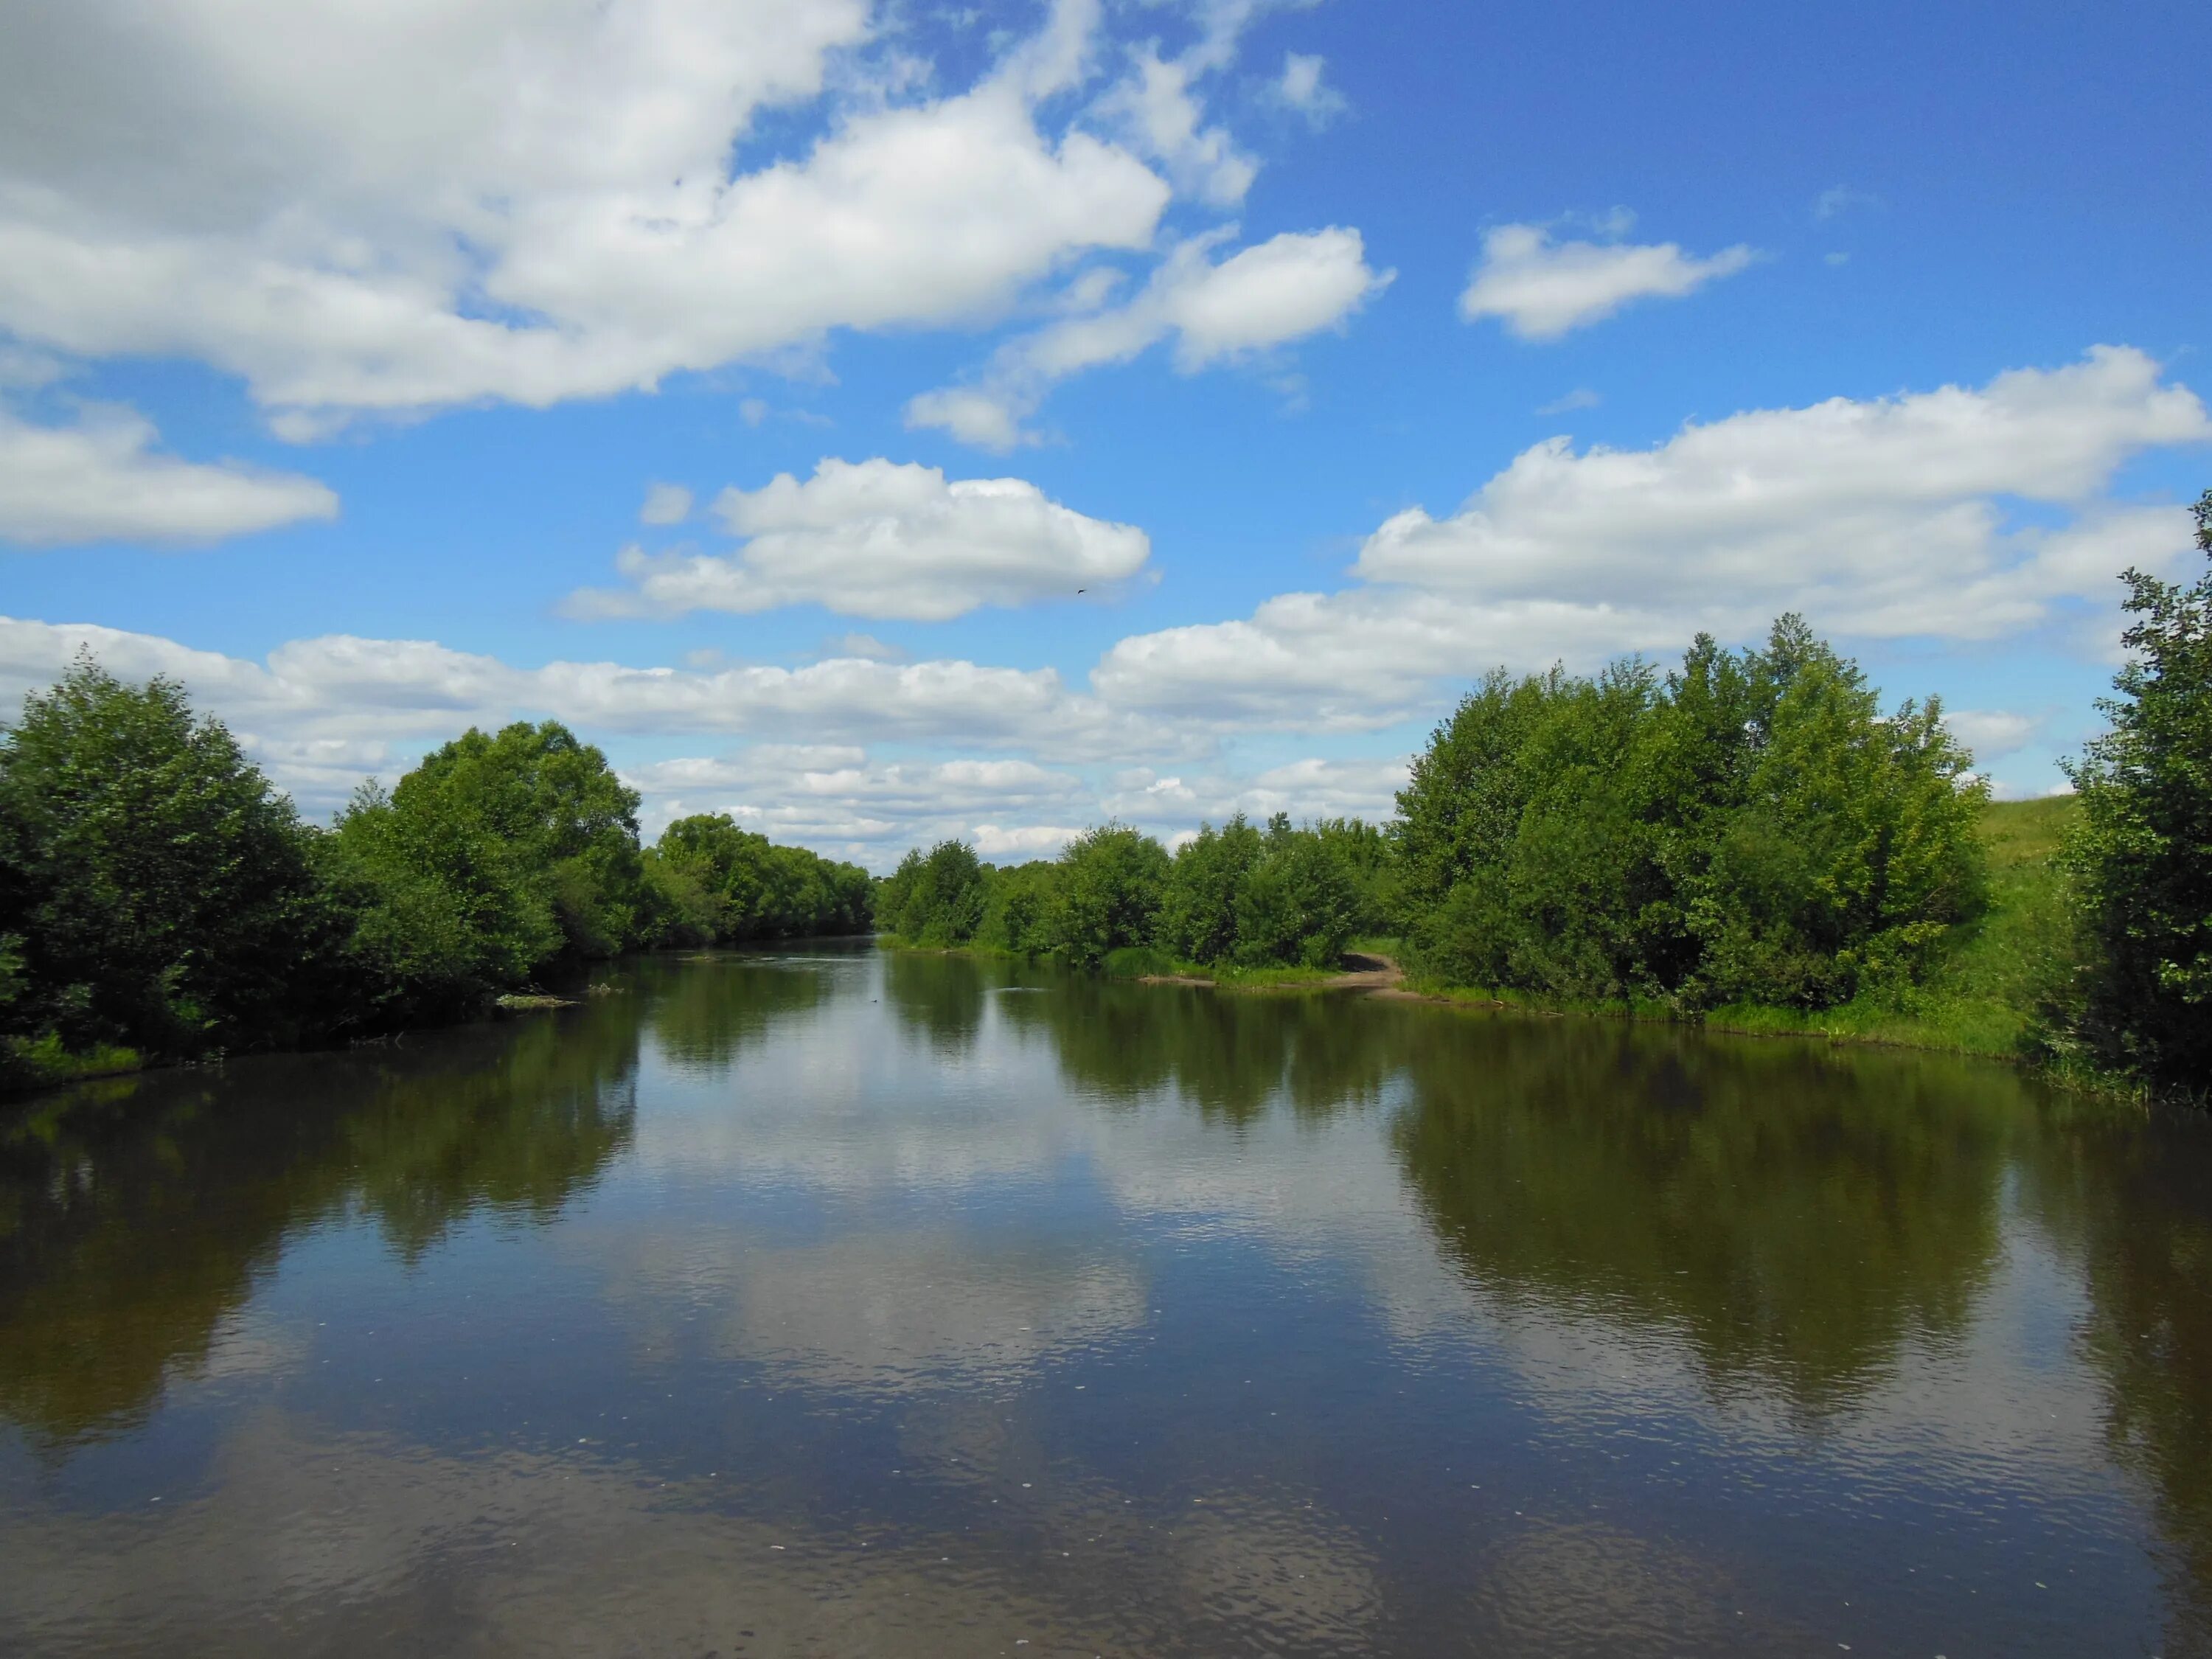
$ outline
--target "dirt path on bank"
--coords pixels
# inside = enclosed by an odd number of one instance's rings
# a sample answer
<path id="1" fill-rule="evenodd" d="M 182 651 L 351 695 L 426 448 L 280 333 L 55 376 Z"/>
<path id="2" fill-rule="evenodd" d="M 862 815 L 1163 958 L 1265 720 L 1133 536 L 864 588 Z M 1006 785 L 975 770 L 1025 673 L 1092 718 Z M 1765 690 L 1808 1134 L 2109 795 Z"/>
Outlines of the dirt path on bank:
<path id="1" fill-rule="evenodd" d="M 1342 959 L 1346 969 L 1327 979 L 1249 982 L 1233 981 L 1224 982 L 1211 978 L 1182 975 L 1152 975 L 1140 976 L 1136 982 L 1150 985 L 1176 985 L 1249 993 L 1346 989 L 1364 990 L 1372 994 L 1401 993 L 1404 972 L 1392 957 L 1378 954 L 1346 951 Z"/>

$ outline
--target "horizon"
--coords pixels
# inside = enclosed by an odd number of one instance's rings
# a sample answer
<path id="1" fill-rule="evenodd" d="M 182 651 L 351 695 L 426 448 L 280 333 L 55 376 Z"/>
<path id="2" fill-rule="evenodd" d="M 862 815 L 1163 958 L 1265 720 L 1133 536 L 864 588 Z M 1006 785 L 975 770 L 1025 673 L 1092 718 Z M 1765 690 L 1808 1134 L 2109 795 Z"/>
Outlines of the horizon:
<path id="1" fill-rule="evenodd" d="M 2212 479 L 2212 421 L 2198 389 L 2212 164 L 2190 143 L 2212 15 L 2177 6 L 2018 9 L 1996 34 L 1901 5 L 1825 18 L 1740 7 L 1692 22 L 1631 11 L 1516 17 L 1255 0 L 907 10 L 851 0 L 494 0 L 407 10 L 181 3 L 151 21 L 102 1 L 27 20 L 0 76 L 0 708 L 56 678 L 84 645 L 118 676 L 173 675 L 313 817 L 475 725 L 554 717 L 605 749 L 659 826 L 697 811 L 878 872 L 950 835 L 1001 865 L 1051 854 L 1086 824 L 1117 818 L 1169 842 L 1231 814 L 1387 817 L 1410 754 L 1484 672 L 1674 657 L 1702 629 L 1737 647 L 1792 610 L 1863 665 L 1888 704 L 1937 694 L 2000 797 L 2057 790 L 2117 665 L 2123 568 L 2178 577 L 2197 565 L 2188 506 Z"/>

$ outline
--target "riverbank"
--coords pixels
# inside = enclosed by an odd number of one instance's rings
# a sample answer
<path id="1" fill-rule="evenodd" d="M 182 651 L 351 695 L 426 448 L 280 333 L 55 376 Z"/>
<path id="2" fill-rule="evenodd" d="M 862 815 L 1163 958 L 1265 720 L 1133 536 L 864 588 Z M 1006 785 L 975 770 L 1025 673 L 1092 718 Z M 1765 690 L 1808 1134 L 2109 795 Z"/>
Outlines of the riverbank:
<path id="1" fill-rule="evenodd" d="M 1918 986 L 1884 990 L 1829 1009 L 1816 1011 L 1740 1003 L 1689 1016 L 1663 1002 L 1572 1000 L 1510 988 L 1463 987 L 1410 976 L 1403 986 L 1382 994 L 1445 1004 L 1698 1024 L 1709 1030 L 1745 1035 L 1803 1036 L 1839 1042 L 1911 1048 L 2037 1064 L 2073 1086 L 2118 1095 L 2139 1092 L 2130 1082 L 2047 1062 L 2043 1046 L 2045 1011 L 2072 969 L 2076 949 L 2057 854 L 2080 808 L 2071 797 L 1989 805 L 1978 827 L 1989 856 L 1989 907 L 1980 917 L 1951 929 L 1930 974 Z"/>
<path id="2" fill-rule="evenodd" d="M 1395 958 L 1395 939 L 1358 940 L 1340 969 L 1200 967 L 1142 947 L 1114 952 L 1103 966 L 1107 975 L 1148 983 L 1210 986 L 1218 989 L 1361 989 L 1397 1000 L 1697 1024 L 1714 1031 L 1905 1047 L 2018 1061 L 2039 1060 L 2043 1012 L 2072 967 L 2075 947 L 2057 854 L 2079 808 L 2070 797 L 1989 805 L 1978 828 L 1989 855 L 1989 907 L 1979 918 L 1951 929 L 1929 977 L 1920 985 L 1871 994 L 1833 1008 L 1813 1011 L 1756 1004 L 1730 1005 L 1693 1016 L 1662 1001 L 1568 1000 L 1513 988 L 1455 985 L 1404 973 Z M 2068 1073 L 2068 1082 L 2126 1092 L 2124 1083 Z"/>

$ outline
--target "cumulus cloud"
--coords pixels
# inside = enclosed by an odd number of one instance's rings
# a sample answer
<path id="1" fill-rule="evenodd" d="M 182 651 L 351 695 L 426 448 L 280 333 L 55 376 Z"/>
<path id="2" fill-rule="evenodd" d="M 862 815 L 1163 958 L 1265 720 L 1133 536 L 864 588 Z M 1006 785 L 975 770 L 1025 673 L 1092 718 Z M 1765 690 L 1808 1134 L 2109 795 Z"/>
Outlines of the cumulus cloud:
<path id="1" fill-rule="evenodd" d="M 1086 825 L 1117 817 L 1173 840 L 1187 837 L 1202 820 L 1219 823 L 1238 811 L 1257 822 L 1283 811 L 1301 821 L 1324 816 L 1386 817 L 1407 775 L 1407 762 L 1309 758 L 1243 775 L 1209 764 L 1164 774 L 1146 766 L 1120 769 L 1102 789 L 1080 771 L 1021 757 L 990 757 L 879 760 L 861 745 L 757 744 L 723 756 L 658 760 L 623 768 L 623 776 L 645 796 L 647 828 L 694 811 L 722 811 L 770 838 L 830 849 L 876 868 L 888 867 L 907 848 L 950 837 L 968 840 L 985 857 L 1003 860 L 1053 856 Z"/>
<path id="2" fill-rule="evenodd" d="M 570 610 L 579 615 L 674 615 L 698 610 L 754 612 L 795 604 L 817 603 L 843 615 L 943 621 L 984 605 L 1014 606 L 1127 580 L 1145 567 L 1149 541 L 1141 529 L 1085 516 L 1048 499 L 1036 486 L 1018 478 L 947 480 L 942 470 L 878 459 L 856 463 L 825 458 L 806 482 L 782 473 L 757 490 L 726 489 L 713 510 L 742 547 L 730 556 L 625 549 L 617 565 L 634 586 L 623 591 L 587 590 L 571 598 Z"/>
<path id="3" fill-rule="evenodd" d="M 1171 252 L 1142 290 L 1127 302 L 1067 316 L 1000 348 L 978 385 L 925 393 L 908 404 L 908 425 L 945 429 L 963 441 L 1000 450 L 1023 440 L 1022 422 L 1035 411 L 1053 383 L 1090 368 L 1127 361 L 1171 337 L 1175 366 L 1182 374 L 1249 357 L 1339 325 L 1393 280 L 1395 272 L 1370 268 L 1359 231 L 1342 227 L 1279 234 L 1216 263 L 1211 254 L 1235 229 L 1231 226 L 1184 241 Z"/>
<path id="4" fill-rule="evenodd" d="M 202 543 L 305 520 L 335 518 L 338 497 L 313 478 L 230 464 L 197 464 L 159 453 L 154 425 L 131 410 L 112 405 L 86 404 L 70 425 L 33 424 L 0 406 L 0 540 L 36 546 L 121 539 L 170 543 Z"/>
<path id="5" fill-rule="evenodd" d="M 1325 125 L 1346 110 L 1346 100 L 1324 81 L 1324 59 L 1318 54 L 1309 55 L 1292 52 L 1285 55 L 1283 70 L 1272 90 L 1278 103 L 1302 116 L 1316 130 Z"/>
<path id="6" fill-rule="evenodd" d="M 1283 812 L 1301 822 L 1320 817 L 1359 817 L 1376 822 L 1393 815 L 1396 793 L 1409 780 L 1409 762 L 1403 757 L 1380 760 L 1308 758 L 1270 768 L 1247 778 L 1215 771 L 1160 774 L 1149 768 L 1131 769 L 1116 775 L 1103 802 L 1110 814 L 1135 823 L 1188 828 L 1202 822 L 1218 825 L 1239 811 L 1255 823 Z"/>
<path id="7" fill-rule="evenodd" d="M 664 526 L 680 523 L 689 517 L 693 505 L 692 492 L 683 486 L 663 483 L 654 483 L 649 486 L 639 515 L 641 522 L 649 526 Z"/>
<path id="8" fill-rule="evenodd" d="M 1070 125 L 1042 131 L 1036 110 L 1086 76 L 1099 20 L 1096 0 L 1060 0 L 1042 28 L 964 92 L 911 102 L 902 66 L 872 66 L 866 0 L 474 0 L 433 7 L 299 6 L 284 0 L 181 0 L 149 12 L 124 0 L 86 0 L 16 17 L 0 69 L 0 326 L 30 344 L 76 356 L 184 355 L 240 376 L 285 434 L 308 437 L 361 410 L 415 411 L 489 398 L 537 404 L 653 385 L 666 374 L 774 353 L 837 329 L 944 324 L 975 318 L 1084 250 L 1147 248 L 1171 188 L 1132 151 Z M 812 117 L 819 137 L 774 161 L 744 161 L 758 115 L 775 109 Z"/>
<path id="9" fill-rule="evenodd" d="M 1133 73 L 1100 100 L 1099 112 L 1116 124 L 1134 149 L 1164 166 L 1180 190 L 1217 207 L 1232 207 L 1243 200 L 1258 171 L 1256 162 L 1238 150 L 1225 127 L 1203 125 L 1203 108 L 1192 87 L 1203 67 L 1190 58 L 1164 60 L 1148 45 L 1133 53 Z"/>
<path id="10" fill-rule="evenodd" d="M 757 744 L 725 756 L 662 760 L 623 768 L 623 776 L 645 796 L 647 826 L 696 811 L 726 811 L 744 826 L 777 841 L 829 848 L 874 867 L 886 867 L 908 846 L 950 837 L 993 843 L 987 857 L 1015 846 L 998 820 L 1033 823 L 1043 815 L 1081 822 L 1096 812 L 1089 784 L 1073 772 L 1023 758 L 978 756 L 878 762 L 860 745 Z"/>
<path id="11" fill-rule="evenodd" d="M 199 705 L 226 720 L 283 786 L 317 803 L 335 803 L 358 777 L 410 748 L 454 736 L 467 725 L 552 716 L 594 734 L 753 734 L 832 743 L 953 744 L 986 750 L 1048 752 L 1062 763 L 1156 753 L 1194 753 L 1208 745 L 1195 726 L 1119 712 L 1067 686 L 1056 672 L 941 660 L 897 665 L 843 657 L 796 668 L 750 665 L 693 670 L 562 660 L 527 668 L 431 642 L 334 635 L 287 642 L 259 662 L 191 647 L 161 636 L 95 626 L 0 618 L 0 708 L 60 677 L 81 648 L 125 678 L 167 674 L 184 682 Z"/>
<path id="12" fill-rule="evenodd" d="M 1517 337 L 1547 342 L 1610 316 L 1636 298 L 1685 296 L 1711 280 L 1737 273 L 1758 258 L 1753 250 L 1740 244 L 1703 259 L 1689 256 L 1676 244 L 1637 245 L 1622 242 L 1553 241 L 1550 230 L 1534 224 L 1510 224 L 1492 228 L 1484 238 L 1482 255 L 1460 301 L 1461 314 L 1469 321 L 1497 316 Z"/>
<path id="13" fill-rule="evenodd" d="M 1978 764 L 1984 765 L 2017 752 L 2040 733 L 2045 723 L 2043 717 L 2002 710 L 1945 710 L 1946 723 L 1954 736 L 1972 751 Z"/>
<path id="14" fill-rule="evenodd" d="M 2113 574 L 2130 564 L 2164 568 L 2190 544 L 2185 509 L 2114 501 L 2105 492 L 2120 464 L 2147 449 L 2212 441 L 2204 405 L 2138 350 L 2104 346 L 2063 368 L 2011 370 L 1983 386 L 1746 413 L 1684 431 L 1647 451 L 1577 450 L 1559 439 L 1528 449 L 1448 519 L 1413 507 L 1389 519 L 1364 544 L 1347 591 L 1276 596 L 1249 618 L 1125 638 L 1107 653 L 1091 677 L 1098 695 L 1121 707 L 1170 708 L 1282 727 L 1382 726 L 1432 702 L 1438 680 L 1471 677 L 1499 662 L 1529 668 L 1559 658 L 1584 667 L 1624 651 L 1672 652 L 1701 629 L 1740 640 L 1789 609 L 1841 635 L 1988 640 L 2065 618 L 2078 601 L 2109 605 Z M 2006 501 L 2034 503 L 2033 522 L 2017 523 Z"/>

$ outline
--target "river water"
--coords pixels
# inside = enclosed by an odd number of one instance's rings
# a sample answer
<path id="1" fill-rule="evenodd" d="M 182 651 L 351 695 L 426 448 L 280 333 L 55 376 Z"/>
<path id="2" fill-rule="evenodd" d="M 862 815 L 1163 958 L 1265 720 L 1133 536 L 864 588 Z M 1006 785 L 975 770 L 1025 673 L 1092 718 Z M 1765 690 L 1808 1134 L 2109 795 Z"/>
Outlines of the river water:
<path id="1" fill-rule="evenodd" d="M 97 1086 L 0 1118 L 0 1652 L 28 1654 L 992 1656 L 1837 1654 L 2060 1656 L 2212 1654 L 2212 1123 L 2070 1100 L 1992 1064 L 1326 994 L 1239 997 L 942 957 L 822 949 L 642 963 L 576 1008 L 338 1055 L 270 1058 Z"/>

